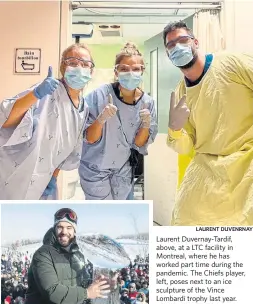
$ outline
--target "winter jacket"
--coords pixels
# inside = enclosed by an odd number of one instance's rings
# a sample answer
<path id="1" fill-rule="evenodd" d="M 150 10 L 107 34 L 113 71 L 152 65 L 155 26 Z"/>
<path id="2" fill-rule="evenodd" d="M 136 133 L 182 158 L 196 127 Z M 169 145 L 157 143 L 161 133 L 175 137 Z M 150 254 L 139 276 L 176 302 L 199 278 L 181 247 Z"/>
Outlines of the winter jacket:
<path id="1" fill-rule="evenodd" d="M 26 296 L 26 304 L 80 304 L 87 300 L 87 287 L 91 284 L 92 279 L 86 268 L 88 262 L 86 262 L 82 253 L 80 252 L 75 240 L 74 241 L 68 250 L 61 246 L 56 239 L 53 228 L 51 228 L 46 234 L 43 240 L 43 244 L 34 254 L 28 274 L 28 290 Z"/>
<path id="2" fill-rule="evenodd" d="M 138 292 L 136 291 L 132 291 L 134 292 L 129 292 L 129 298 L 131 299 L 135 299 L 137 296 Z"/>
<path id="3" fill-rule="evenodd" d="M 149 288 L 141 288 L 140 290 L 139 288 L 139 292 L 140 292 L 146 295 L 149 293 Z"/>
<path id="4" fill-rule="evenodd" d="M 1 264 L 2 268 L 7 269 L 7 261 L 6 260 L 2 260 L 1 258 Z"/>

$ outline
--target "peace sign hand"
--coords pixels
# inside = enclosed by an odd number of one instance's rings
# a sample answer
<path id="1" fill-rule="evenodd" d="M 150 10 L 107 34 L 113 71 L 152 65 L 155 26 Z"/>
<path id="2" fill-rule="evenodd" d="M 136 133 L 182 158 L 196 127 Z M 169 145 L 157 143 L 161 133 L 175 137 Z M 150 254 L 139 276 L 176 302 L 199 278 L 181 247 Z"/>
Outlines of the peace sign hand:
<path id="1" fill-rule="evenodd" d="M 176 103 L 175 92 L 172 92 L 170 102 L 169 121 L 169 128 L 174 131 L 178 131 L 182 129 L 186 123 L 190 115 L 190 111 L 186 103 L 186 95 L 183 96 L 177 104 Z"/>

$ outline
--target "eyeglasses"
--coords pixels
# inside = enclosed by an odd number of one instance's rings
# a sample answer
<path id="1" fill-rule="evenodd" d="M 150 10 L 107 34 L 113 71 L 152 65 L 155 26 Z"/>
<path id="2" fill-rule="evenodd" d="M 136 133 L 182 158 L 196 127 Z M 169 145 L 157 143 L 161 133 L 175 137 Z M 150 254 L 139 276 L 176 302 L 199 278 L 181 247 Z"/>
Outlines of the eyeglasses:
<path id="1" fill-rule="evenodd" d="M 172 40 L 168 42 L 167 41 L 166 47 L 167 51 L 171 51 L 176 45 L 176 44 L 180 43 L 178 44 L 189 44 L 189 43 L 193 38 L 194 40 L 194 37 L 187 35 L 189 36 L 181 36 L 176 39 Z"/>
<path id="2" fill-rule="evenodd" d="M 144 65 L 138 64 L 131 65 L 123 64 L 117 64 L 115 67 L 115 71 L 120 72 L 143 72 L 145 69 Z"/>
<path id="3" fill-rule="evenodd" d="M 63 208 L 61 209 L 55 213 L 55 220 L 60 220 L 66 217 L 70 219 L 69 220 L 76 222 L 77 221 L 77 217 L 76 213 L 72 210 L 68 208 Z"/>
<path id="4" fill-rule="evenodd" d="M 80 66 L 84 68 L 91 68 L 91 69 L 95 67 L 95 65 L 92 61 L 78 58 L 74 57 L 70 57 L 63 59 L 63 63 L 64 61 L 65 65 L 72 67 L 76 67 Z"/>

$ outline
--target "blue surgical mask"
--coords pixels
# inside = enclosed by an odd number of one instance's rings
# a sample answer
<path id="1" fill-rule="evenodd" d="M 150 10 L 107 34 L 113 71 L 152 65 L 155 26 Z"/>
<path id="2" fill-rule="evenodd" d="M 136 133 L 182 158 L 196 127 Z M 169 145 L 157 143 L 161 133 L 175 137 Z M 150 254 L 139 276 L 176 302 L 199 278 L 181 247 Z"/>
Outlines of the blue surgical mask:
<path id="1" fill-rule="evenodd" d="M 169 59 L 170 59 L 175 66 L 180 67 L 184 66 L 191 62 L 193 58 L 193 55 L 191 45 L 183 45 L 178 43 L 168 54 Z"/>
<path id="2" fill-rule="evenodd" d="M 64 77 L 64 78 L 66 82 L 69 87 L 76 90 L 80 90 L 84 88 L 87 83 L 91 80 L 91 73 L 89 68 L 75 67 L 70 67 L 68 66 L 65 72 Z"/>
<path id="3" fill-rule="evenodd" d="M 131 91 L 136 89 L 140 84 L 142 80 L 142 72 L 122 72 L 118 73 L 118 80 L 121 86 L 126 89 Z"/>

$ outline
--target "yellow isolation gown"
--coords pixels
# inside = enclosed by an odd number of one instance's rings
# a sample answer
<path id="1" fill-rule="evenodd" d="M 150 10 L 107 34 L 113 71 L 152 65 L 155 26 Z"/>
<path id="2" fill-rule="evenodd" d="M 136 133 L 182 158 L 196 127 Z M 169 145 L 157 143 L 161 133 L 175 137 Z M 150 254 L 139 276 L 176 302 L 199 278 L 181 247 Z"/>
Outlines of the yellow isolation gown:
<path id="1" fill-rule="evenodd" d="M 186 102 L 191 112 L 189 119 L 183 130 L 175 132 L 169 130 L 167 144 L 181 155 L 187 155 L 194 150 L 194 155 L 185 173 L 177 193 L 172 219 L 172 225 L 209 225 L 213 226 L 224 225 L 234 225 L 238 226 L 253 225 L 253 55 L 221 53 L 214 56 L 212 64 L 198 85 L 191 87 L 184 87 L 186 82 L 182 81 L 176 91 L 178 102 L 186 91 L 187 98 Z"/>

